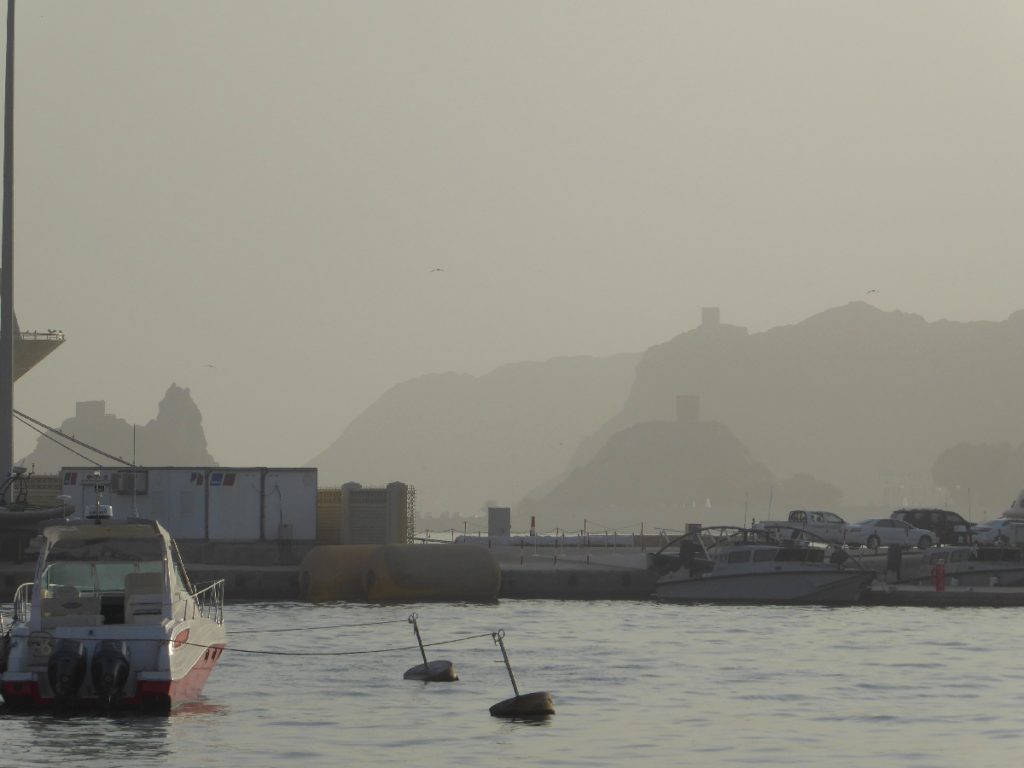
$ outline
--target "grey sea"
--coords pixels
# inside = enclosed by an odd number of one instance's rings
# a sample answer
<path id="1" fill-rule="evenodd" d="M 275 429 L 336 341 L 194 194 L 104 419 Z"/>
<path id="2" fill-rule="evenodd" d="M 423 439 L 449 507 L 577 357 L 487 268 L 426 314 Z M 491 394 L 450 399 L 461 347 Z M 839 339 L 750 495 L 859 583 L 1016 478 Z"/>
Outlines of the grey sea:
<path id="1" fill-rule="evenodd" d="M 626 766 L 1018 766 L 1024 754 L 1024 667 L 1020 639 L 1024 613 L 1017 609 L 840 608 L 665 605 L 648 602 L 506 601 L 496 604 L 353 605 L 235 604 L 227 606 L 230 646 L 207 684 L 204 700 L 161 717 L 0 715 L 0 766 L 243 766 L 247 767 L 420 765 L 433 766 Z M 429 659 L 451 659 L 462 678 L 458 683 L 427 684 L 402 680 L 403 671 L 420 662 L 418 651 L 399 650 L 415 643 L 407 615 L 417 611 L 425 642 L 442 642 L 501 629 L 521 692 L 550 690 L 558 713 L 540 723 L 492 719 L 487 708 L 513 693 L 499 650 L 488 635 L 427 649 Z"/>

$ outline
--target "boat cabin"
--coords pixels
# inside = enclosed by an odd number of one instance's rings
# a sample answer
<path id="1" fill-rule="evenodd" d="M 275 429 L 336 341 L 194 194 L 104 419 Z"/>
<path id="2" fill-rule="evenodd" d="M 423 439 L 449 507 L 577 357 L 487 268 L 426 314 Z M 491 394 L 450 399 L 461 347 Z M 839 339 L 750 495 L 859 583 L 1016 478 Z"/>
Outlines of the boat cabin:
<path id="1" fill-rule="evenodd" d="M 181 564 L 170 548 L 166 534 L 152 521 L 112 521 L 99 525 L 86 522 L 76 522 L 48 527 L 43 531 L 44 545 L 38 565 L 32 600 L 32 629 L 46 629 L 59 626 L 80 626 L 157 624 L 177 613 L 189 592 Z"/>

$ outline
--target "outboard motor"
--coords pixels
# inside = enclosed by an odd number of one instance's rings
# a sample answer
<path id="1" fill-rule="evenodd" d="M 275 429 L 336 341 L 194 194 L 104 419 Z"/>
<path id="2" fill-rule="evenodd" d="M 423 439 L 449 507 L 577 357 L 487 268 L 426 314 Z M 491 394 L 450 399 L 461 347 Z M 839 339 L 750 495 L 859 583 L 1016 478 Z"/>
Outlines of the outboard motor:
<path id="1" fill-rule="evenodd" d="M 55 697 L 56 704 L 60 707 L 68 706 L 75 701 L 86 674 L 86 650 L 84 644 L 80 641 L 68 639 L 60 639 L 57 643 L 48 663 L 48 680 Z"/>
<path id="2" fill-rule="evenodd" d="M 130 669 L 127 642 L 119 640 L 104 640 L 98 646 L 93 655 L 91 666 L 91 677 L 93 688 L 100 703 L 107 707 L 112 706 L 123 692 L 128 679 Z"/>

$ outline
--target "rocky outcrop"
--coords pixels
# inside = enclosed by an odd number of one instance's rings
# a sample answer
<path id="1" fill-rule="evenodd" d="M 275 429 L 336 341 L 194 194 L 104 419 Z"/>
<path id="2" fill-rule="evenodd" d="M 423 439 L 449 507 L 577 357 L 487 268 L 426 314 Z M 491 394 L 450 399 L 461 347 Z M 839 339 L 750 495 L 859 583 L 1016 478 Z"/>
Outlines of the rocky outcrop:
<path id="1" fill-rule="evenodd" d="M 208 452 L 201 414 L 188 389 L 172 384 L 159 404 L 157 417 L 144 425 L 136 425 L 134 437 L 136 464 L 152 466 L 216 466 L 216 462 Z M 60 431 L 109 454 L 131 461 L 133 454 L 133 425 L 111 413 L 107 413 L 104 401 L 78 402 L 75 416 L 64 421 L 59 427 Z M 66 448 L 45 436 L 40 436 L 34 451 L 17 463 L 40 473 L 54 473 L 64 466 L 81 466 L 85 460 L 73 450 L 104 465 L 110 465 L 113 461 L 54 435 L 57 441 L 70 447 Z"/>

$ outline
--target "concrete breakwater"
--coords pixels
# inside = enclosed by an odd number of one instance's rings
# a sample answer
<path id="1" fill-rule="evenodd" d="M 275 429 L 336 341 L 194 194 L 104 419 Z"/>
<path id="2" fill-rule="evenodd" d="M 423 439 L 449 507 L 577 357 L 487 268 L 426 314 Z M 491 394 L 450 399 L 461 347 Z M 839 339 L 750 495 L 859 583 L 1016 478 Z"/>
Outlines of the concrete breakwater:
<path id="1" fill-rule="evenodd" d="M 295 554 L 276 551 L 261 564 L 254 564 L 250 549 L 239 546 L 237 551 L 213 553 L 182 548 L 191 579 L 196 584 L 224 578 L 227 601 L 350 600 L 360 602 L 438 600 L 448 601 L 517 598 L 603 600 L 610 599 L 642 600 L 651 598 L 657 575 L 646 566 L 650 547 L 565 548 L 517 546 L 467 546 L 459 543 L 392 546 L 330 546 L 309 548 L 300 564 L 295 562 Z M 1015 572 L 1003 571 L 1000 577 L 990 576 L 990 563 L 949 563 L 962 570 L 947 570 L 944 591 L 936 591 L 929 579 L 936 550 L 929 554 L 912 551 L 903 554 L 898 583 L 885 554 L 855 553 L 863 565 L 879 574 L 878 587 L 865 597 L 865 602 L 880 604 L 929 605 L 1024 605 L 1024 591 L 1010 577 Z M 0 563 L 0 602 L 10 602 L 18 586 L 33 579 L 34 563 Z M 197 562 L 193 557 L 222 555 L 228 563 Z"/>

